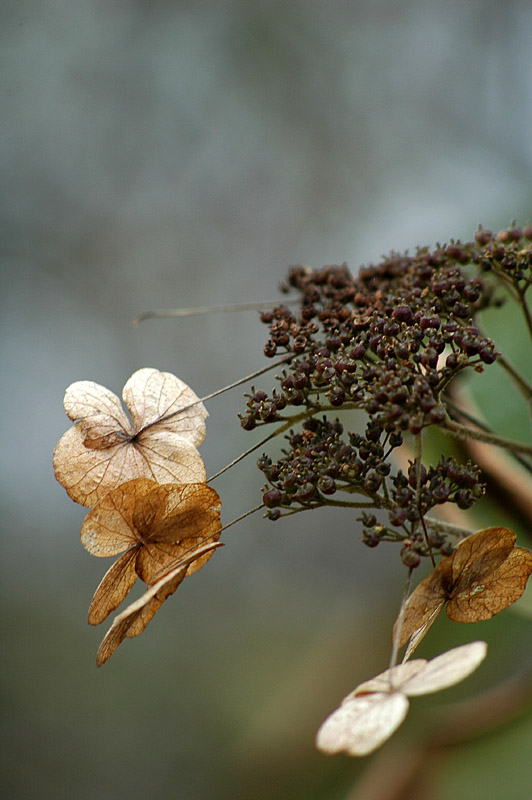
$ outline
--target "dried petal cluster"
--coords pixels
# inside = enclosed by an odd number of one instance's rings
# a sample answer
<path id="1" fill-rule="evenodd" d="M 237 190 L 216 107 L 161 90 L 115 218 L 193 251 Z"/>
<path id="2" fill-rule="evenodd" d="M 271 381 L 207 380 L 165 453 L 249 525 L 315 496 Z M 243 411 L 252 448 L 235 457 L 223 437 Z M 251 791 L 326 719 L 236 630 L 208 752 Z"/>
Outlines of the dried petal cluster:
<path id="1" fill-rule="evenodd" d="M 409 697 L 427 694 L 445 689 L 468 677 L 483 661 L 487 653 L 487 644 L 481 640 L 448 651 L 429 661 L 418 659 L 398 665 L 361 684 L 344 698 L 340 706 L 324 721 L 318 732 L 316 742 L 319 749 L 328 754 L 343 752 L 353 756 L 363 756 L 372 752 L 383 744 L 403 722 L 409 707 Z"/>
<path id="2" fill-rule="evenodd" d="M 327 753 L 345 752 L 354 756 L 367 755 L 384 743 L 404 720 L 409 706 L 408 697 L 438 691 L 463 679 L 476 669 L 486 655 L 487 645 L 483 642 L 476 642 L 456 648 L 427 662 L 421 659 L 408 660 L 446 602 L 447 614 L 452 620 L 465 623 L 489 619 L 518 599 L 522 594 L 532 570 L 532 552 L 515 546 L 516 536 L 510 529 L 494 527 L 477 532 L 463 540 L 451 556 L 442 559 L 432 573 L 419 584 L 409 597 L 394 626 L 394 639 L 397 649 L 407 644 L 403 663 L 360 685 L 343 700 L 339 708 L 327 718 L 318 731 L 317 747 Z"/>
<path id="3" fill-rule="evenodd" d="M 129 480 L 144 477 L 160 482 L 193 483 L 204 481 L 206 477 L 203 461 L 197 449 L 205 437 L 205 419 L 208 413 L 194 392 L 178 378 L 170 373 L 144 368 L 134 373 L 124 386 L 122 397 L 131 416 L 131 422 L 123 409 L 119 399 L 115 394 L 99 384 L 89 381 L 79 381 L 68 387 L 65 394 L 64 405 L 67 415 L 75 424 L 62 437 L 54 451 L 54 467 L 57 480 L 63 485 L 72 499 L 83 505 L 91 507 L 111 489 Z"/>
<path id="4" fill-rule="evenodd" d="M 173 564 L 203 542 L 218 539 L 220 524 L 220 509 L 218 494 L 205 484 L 159 484 L 147 479 L 137 479 L 121 485 L 107 494 L 86 517 L 81 530 L 81 541 L 86 550 L 94 556 L 104 557 L 122 554 L 105 575 L 94 596 L 89 612 L 89 623 L 98 625 L 119 605 L 139 577 L 147 584 L 152 583 L 154 575 Z M 205 560 L 196 561 L 189 572 L 197 571 Z"/>
<path id="5" fill-rule="evenodd" d="M 89 610 L 89 624 L 99 624 L 121 604 L 139 577 L 148 585 L 148 591 L 118 616 L 98 652 L 97 665 L 103 664 L 124 638 L 138 635 L 168 596 L 173 593 L 185 576 L 201 568 L 219 545 L 221 504 L 217 493 L 207 485 L 205 467 L 197 447 L 204 440 L 207 411 L 194 392 L 175 375 L 148 368 L 136 371 L 124 386 L 122 396 L 130 415 L 130 420 L 116 395 L 104 387 L 89 381 L 77 381 L 66 390 L 64 404 L 68 416 L 75 424 L 60 440 L 54 452 L 55 476 L 75 501 L 94 508 L 88 513 L 81 530 L 81 541 L 90 554 L 101 557 L 120 556 L 106 573 L 96 591 Z"/>
<path id="6" fill-rule="evenodd" d="M 165 600 L 174 593 L 186 575 L 200 568 L 216 548 L 222 546 L 220 542 L 212 541 L 192 548 L 190 552 L 179 559 L 171 570 L 153 583 L 143 595 L 131 604 L 114 619 L 113 623 L 102 641 L 97 654 L 97 666 L 102 666 L 126 637 L 133 638 L 141 633 Z"/>
<path id="7" fill-rule="evenodd" d="M 515 546 L 516 536 L 510 529 L 498 527 L 492 527 L 479 531 L 464 539 L 450 556 L 443 558 L 429 575 L 419 583 L 408 599 L 406 605 L 395 626 L 394 636 L 400 648 L 408 643 L 405 659 L 409 657 L 428 630 L 445 604 L 448 617 L 453 621 L 465 623 L 486 620 L 503 610 L 520 598 L 532 571 L 532 554 L 527 549 Z"/>

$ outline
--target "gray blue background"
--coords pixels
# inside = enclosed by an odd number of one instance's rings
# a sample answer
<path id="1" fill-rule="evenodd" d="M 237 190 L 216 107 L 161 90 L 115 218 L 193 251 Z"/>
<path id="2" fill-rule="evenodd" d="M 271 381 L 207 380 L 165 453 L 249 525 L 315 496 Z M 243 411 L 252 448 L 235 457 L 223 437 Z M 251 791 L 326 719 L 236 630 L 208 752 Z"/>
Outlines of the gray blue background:
<path id="1" fill-rule="evenodd" d="M 147 366 L 175 372 L 202 396 L 263 366 L 266 331 L 254 312 L 145 322 L 135 329 L 130 322 L 140 312 L 154 308 L 273 300 L 290 264 L 366 263 L 385 253 L 456 237 L 471 238 L 478 223 L 495 229 L 530 216 L 532 205 L 532 9 L 528 0 L 400 0 L 260 2 L 78 1 L 4 1 L 0 10 L 1 198 L 1 383 L 2 607 L 5 719 L 3 753 L 7 797 L 112 800 L 135 796 L 200 800 L 215 798 L 353 798 L 372 760 L 329 759 L 314 752 L 313 738 L 320 721 L 355 684 L 387 666 L 391 625 L 398 609 L 404 576 L 396 553 L 364 549 L 351 514 L 318 512 L 273 524 L 256 515 L 226 533 L 226 546 L 166 604 L 141 638 L 124 643 L 103 670 L 95 668 L 95 653 L 103 632 L 86 625 L 86 608 L 109 562 L 89 557 L 78 541 L 84 510 L 73 504 L 53 478 L 51 452 L 69 423 L 61 407 L 65 387 L 77 379 L 93 379 L 119 393 L 132 371 Z M 459 756 L 437 781 L 441 798 L 495 798 L 506 768 L 529 782 L 518 745 L 525 735 L 518 729 L 503 755 Z M 239 389 L 211 401 L 203 455 L 210 475 L 259 438 L 240 429 L 235 413 L 245 404 Z M 261 476 L 251 457 L 218 480 L 225 524 L 260 500 Z M 498 627 L 507 659 L 521 653 L 521 630 L 504 638 L 510 623 Z M 441 636 L 449 647 L 472 636 L 446 627 Z M 272 375 L 255 381 L 270 390 Z M 407 723 L 415 737 L 424 723 Z"/>

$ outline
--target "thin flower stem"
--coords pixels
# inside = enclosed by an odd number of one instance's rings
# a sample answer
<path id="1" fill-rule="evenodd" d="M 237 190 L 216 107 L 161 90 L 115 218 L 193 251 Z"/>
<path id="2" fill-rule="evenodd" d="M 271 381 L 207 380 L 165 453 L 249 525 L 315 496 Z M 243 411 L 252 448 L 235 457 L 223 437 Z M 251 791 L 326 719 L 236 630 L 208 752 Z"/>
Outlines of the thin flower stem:
<path id="1" fill-rule="evenodd" d="M 449 396 L 445 396 L 445 405 L 459 416 L 470 422 L 480 429 L 486 432 L 493 433 L 492 429 L 483 421 L 478 418 L 471 413 L 463 409 L 453 401 L 451 400 Z"/>
<path id="2" fill-rule="evenodd" d="M 444 433 L 448 433 L 462 439 L 474 439 L 515 452 L 521 452 L 532 456 L 532 445 L 527 444 L 510 440 L 500 436 L 471 428 L 454 421 L 449 418 L 440 428 Z"/>
<path id="3" fill-rule="evenodd" d="M 445 399 L 447 407 L 452 410 L 455 414 L 471 423 L 480 429 L 488 433 L 493 434 L 493 430 L 484 422 L 472 414 L 462 409 L 447 397 Z M 509 451 L 509 455 L 513 457 L 523 468 L 532 473 L 532 465 L 516 451 Z"/>
<path id="4" fill-rule="evenodd" d="M 472 534 L 474 531 L 444 521 L 427 515 L 425 518 L 426 523 L 431 529 L 457 537 L 458 539 L 462 539 Z"/>
<path id="5" fill-rule="evenodd" d="M 499 353 L 497 357 L 496 362 L 508 373 L 519 390 L 528 402 L 532 402 L 532 385 L 524 378 L 520 374 L 507 360 L 503 354 Z"/>
<path id="6" fill-rule="evenodd" d="M 291 516 L 303 511 L 310 510 L 306 508 L 299 508 L 297 509 L 293 509 L 290 511 L 285 512 L 287 513 L 282 513 L 279 518 L 283 518 Z"/>
<path id="7" fill-rule="evenodd" d="M 265 507 L 263 502 L 261 504 L 247 511 L 231 521 L 222 527 L 220 531 L 221 532 L 225 531 L 233 525 L 239 522 L 254 513 Z"/>
<path id="8" fill-rule="evenodd" d="M 523 290 L 519 290 L 519 300 L 525 319 L 531 337 L 532 339 L 532 316 L 529 308 L 525 298 L 525 294 L 530 285 L 527 285 Z"/>
<path id="9" fill-rule="evenodd" d="M 259 442 L 247 450 L 242 453 L 236 458 L 230 462 L 212 476 L 207 479 L 207 483 L 211 482 L 259 448 L 277 435 L 277 431 L 275 431 L 268 436 L 264 438 Z"/>
<path id="10" fill-rule="evenodd" d="M 275 368 L 291 361 L 296 356 L 293 354 L 289 354 L 279 360 L 264 367 L 259 370 L 244 377 L 214 392 L 204 396 L 189 404 L 180 408 L 174 412 L 163 416 L 146 425 L 137 432 L 136 436 L 148 429 L 152 426 L 171 419 L 181 414 L 187 410 L 205 401 L 213 398 L 253 379 Z"/>
<path id="11" fill-rule="evenodd" d="M 507 291 L 514 301 L 520 305 L 531 337 L 532 339 L 532 316 L 525 298 L 526 292 L 530 284 L 528 284 L 523 288 L 518 285 L 515 281 L 504 273 L 495 268 L 492 267 L 491 273 L 496 276 Z"/>
<path id="12" fill-rule="evenodd" d="M 422 456 L 422 431 L 415 435 L 416 449 L 416 457 L 415 461 L 416 465 L 416 493 L 419 516 L 424 535 L 425 541 L 433 565 L 435 568 L 435 561 L 431 546 L 429 541 L 428 534 L 422 511 L 421 496 L 421 478 Z"/>
<path id="13" fill-rule="evenodd" d="M 366 502 L 352 502 L 337 500 L 333 500 L 325 499 L 321 502 L 319 507 L 326 505 L 327 506 L 339 507 L 356 508 L 380 508 L 385 507 L 379 504 L 377 497 L 375 500 Z"/>
<path id="14" fill-rule="evenodd" d="M 288 355 L 277 361 L 268 365 L 253 373 L 240 379 L 235 382 L 224 387 L 223 388 L 201 398 L 201 402 L 211 399 L 227 391 L 245 383 L 277 367 L 289 362 L 294 358 L 294 354 L 288 354 Z M 190 406 L 187 406 L 174 413 L 180 413 L 188 408 Z M 193 403 L 191 406 L 195 405 L 197 403 Z M 174 416 L 174 414 L 168 416 Z"/>
<path id="15" fill-rule="evenodd" d="M 293 305 L 299 303 L 299 299 L 292 298 L 283 300 L 264 302 L 266 303 L 255 302 L 217 306 L 207 306 L 172 309 L 156 309 L 142 313 L 132 320 L 132 325 L 136 326 L 141 322 L 147 319 L 154 318 L 171 318 L 210 314 L 211 313 L 227 312 L 247 310 L 259 310 L 267 308 L 276 308 L 282 305 Z"/>
<path id="16" fill-rule="evenodd" d="M 418 504 L 418 507 L 420 507 L 421 479 L 422 448 L 422 431 L 421 431 L 415 435 L 415 441 L 416 449 L 415 447 L 416 479 L 416 492 Z"/>
<path id="17" fill-rule="evenodd" d="M 316 505 L 302 506 L 291 510 L 281 514 L 281 518 L 288 517 L 301 512 L 312 510 L 326 506 L 355 509 L 362 508 L 375 508 L 376 504 L 372 502 L 354 502 L 350 503 L 342 501 L 335 501 L 327 500 Z"/>
<path id="18" fill-rule="evenodd" d="M 396 664 L 399 650 L 399 643 L 403 624 L 406 605 L 410 592 L 411 581 L 413 572 L 412 566 L 409 570 L 398 617 L 394 627 L 392 638 L 392 648 L 390 660 L 390 669 L 391 671 Z M 392 674 L 390 671 L 390 688 L 393 689 L 392 680 Z"/>
<path id="19" fill-rule="evenodd" d="M 354 410 L 361 410 L 362 407 L 360 403 L 348 402 L 344 402 L 341 407 L 328 404 L 315 403 L 314 405 L 311 400 L 305 412 L 305 417 L 312 416 L 318 412 L 324 412 L 331 411 L 338 412 Z M 290 420 L 296 417 L 284 417 L 278 416 L 279 419 Z M 264 422 L 260 425 L 267 425 L 271 423 Z M 301 415 L 297 415 L 299 421 Z"/>
<path id="20" fill-rule="evenodd" d="M 390 510 L 394 507 L 393 503 L 385 493 L 382 495 L 371 494 L 367 492 L 360 486 L 338 486 L 336 490 L 349 494 L 354 494 L 354 493 L 371 498 L 367 507 Z M 335 502 L 327 500 L 327 502 Z"/>
<path id="21" fill-rule="evenodd" d="M 512 278 L 511 278 L 505 273 L 492 265 L 491 274 L 495 276 L 499 281 L 501 285 L 505 288 L 514 301 L 519 302 L 519 291 L 514 282 Z"/>

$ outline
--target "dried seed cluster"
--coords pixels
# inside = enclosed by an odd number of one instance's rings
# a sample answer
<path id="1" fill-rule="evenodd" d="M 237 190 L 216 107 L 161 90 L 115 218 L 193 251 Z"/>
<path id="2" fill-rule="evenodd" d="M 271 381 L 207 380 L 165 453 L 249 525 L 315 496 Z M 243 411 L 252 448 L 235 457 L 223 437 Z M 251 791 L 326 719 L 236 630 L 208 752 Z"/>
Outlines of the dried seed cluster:
<path id="1" fill-rule="evenodd" d="M 362 515 L 364 543 L 371 547 L 377 546 L 380 541 L 402 539 L 401 559 L 406 566 L 415 567 L 419 564 L 421 557 L 437 552 L 447 557 L 453 549 L 453 544 L 447 540 L 441 532 L 431 530 L 427 534 L 422 526 L 417 525 L 432 508 L 445 503 L 453 503 L 462 509 L 468 509 L 483 495 L 485 487 L 480 481 L 480 470 L 474 464 L 459 465 L 455 459 L 442 457 L 436 466 L 425 467 L 422 463 L 418 471 L 417 465 L 411 462 L 406 476 L 400 469 L 392 478 L 390 496 L 392 507 L 388 512 L 389 524 L 392 528 L 379 524 L 375 515 L 366 512 Z"/>
<path id="2" fill-rule="evenodd" d="M 301 292 L 301 308 L 298 318 L 285 304 L 262 314 L 262 320 L 269 325 L 270 337 L 265 347 L 266 356 L 274 356 L 281 348 L 295 357 L 281 379 L 281 390 L 268 395 L 260 391 L 249 396 L 246 412 L 241 418 L 242 426 L 249 431 L 259 424 L 281 419 L 281 412 L 289 405 L 297 406 L 329 403 L 333 408 L 347 404 L 364 409 L 383 424 L 418 433 L 425 425 L 441 423 L 445 413 L 438 396 L 452 378 L 466 367 L 480 368 L 495 361 L 496 355 L 493 342 L 479 332 L 473 318 L 479 310 L 495 302 L 492 284 L 476 276 L 466 277 L 463 264 L 476 264 L 485 272 L 488 266 L 499 267 L 523 274 L 525 259 L 530 272 L 530 248 L 519 258 L 514 240 L 506 245 L 490 240 L 485 246 L 452 244 L 433 251 L 421 249 L 414 256 L 392 255 L 379 265 L 362 268 L 356 279 L 345 266 L 312 270 L 303 266 L 291 269 L 286 287 Z M 500 249 L 508 256 L 500 259 Z M 489 234 L 482 229 L 483 240 Z"/>
<path id="3" fill-rule="evenodd" d="M 431 532 L 427 541 L 422 528 L 415 529 L 415 524 L 435 506 L 450 502 L 463 509 L 470 508 L 485 490 L 479 480 L 480 470 L 470 463 L 461 466 L 454 458 L 442 457 L 436 466 L 421 466 L 419 476 L 419 494 L 417 490 L 418 470 L 413 462 L 405 475 L 401 469 L 393 471 L 388 455 L 403 443 L 402 435 L 397 432 L 387 432 L 373 420 L 369 420 L 364 436 L 352 432 L 345 439 L 343 426 L 337 419 L 333 422 L 324 419 L 310 418 L 303 423 L 301 432 L 291 432 L 287 439 L 291 448 L 275 464 L 269 456 L 263 455 L 258 461 L 258 466 L 265 476 L 269 485 L 264 492 L 263 499 L 269 519 L 275 520 L 282 516 L 282 510 L 296 507 L 308 509 L 328 505 L 341 505 L 344 501 L 337 502 L 338 492 L 361 495 L 368 505 L 388 511 L 389 526 L 380 525 L 375 514 L 364 511 L 361 517 L 364 526 L 363 542 L 373 548 L 383 540 L 403 541 L 402 560 L 409 566 L 417 566 L 421 556 L 438 549 L 442 555 L 449 555 L 449 544 L 441 533 Z M 383 493 L 385 479 L 388 479 L 388 491 Z"/>
<path id="4" fill-rule="evenodd" d="M 384 476 L 390 472 L 391 466 L 385 459 L 393 449 L 402 443 L 401 434 L 385 433 L 383 428 L 373 421 L 369 422 L 364 436 L 351 432 L 347 439 L 343 438 L 343 425 L 337 420 L 310 418 L 303 423 L 301 432 L 289 434 L 290 449 L 285 456 L 274 464 L 267 455 L 259 459 L 258 465 L 271 486 L 263 495 L 263 500 L 268 509 L 268 518 L 275 519 L 280 516 L 280 508 L 297 504 L 306 508 L 328 504 L 338 491 L 355 492 L 366 496 L 380 506 L 384 500 L 379 493 Z"/>
<path id="5" fill-rule="evenodd" d="M 258 463 L 268 482 L 263 497 L 270 519 L 279 518 L 284 507 L 330 505 L 337 490 L 357 494 L 377 508 L 388 508 L 390 525 L 408 538 L 402 559 L 411 566 L 427 553 L 427 536 L 422 539 L 415 533 L 424 514 L 435 505 L 453 501 L 462 509 L 469 508 L 483 492 L 478 470 L 471 465 L 460 467 L 453 459 L 442 459 L 436 466 L 422 467 L 418 486 L 417 467 L 406 476 L 400 472 L 392 476 L 388 455 L 401 443 L 404 432 L 416 435 L 430 425 L 444 425 L 448 417 L 445 392 L 452 380 L 466 368 L 481 371 L 497 359 L 495 344 L 477 327 L 476 316 L 481 309 L 501 303 L 495 292 L 497 280 L 523 292 L 532 280 L 532 226 L 521 230 L 514 225 L 496 235 L 480 227 L 473 242 L 463 244 L 458 241 L 433 249 L 419 248 L 414 255 L 393 253 L 377 265 L 364 266 L 355 279 L 345 264 L 315 270 L 299 266 L 291 269 L 283 291 L 297 290 L 301 296 L 299 311 L 293 312 L 286 303 L 260 316 L 271 332 L 263 352 L 270 358 L 282 351 L 291 356 L 273 392 L 252 389 L 240 421 L 246 431 L 273 422 L 289 420 L 295 413 L 303 422 L 302 431 L 289 435 L 290 450 L 276 464 L 265 454 Z M 319 419 L 324 411 L 340 409 L 363 409 L 370 418 L 364 437 L 350 432 L 342 439 L 343 427 L 337 420 Z M 364 542 L 374 547 L 382 538 L 399 538 L 365 514 Z M 446 552 L 447 544 L 442 537 L 429 544 Z"/>

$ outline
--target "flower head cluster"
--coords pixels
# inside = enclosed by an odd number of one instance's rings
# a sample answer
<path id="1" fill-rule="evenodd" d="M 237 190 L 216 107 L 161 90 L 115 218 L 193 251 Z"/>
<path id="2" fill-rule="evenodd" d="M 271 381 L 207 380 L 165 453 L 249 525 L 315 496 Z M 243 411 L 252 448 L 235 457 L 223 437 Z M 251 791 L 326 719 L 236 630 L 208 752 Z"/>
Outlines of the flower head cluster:
<path id="1" fill-rule="evenodd" d="M 263 497 L 269 519 L 278 519 L 283 508 L 338 504 L 337 491 L 360 494 L 358 505 L 388 509 L 390 527 L 400 529 L 399 539 L 408 539 L 402 554 L 404 562 L 413 567 L 421 556 L 449 545 L 443 536 L 435 534 L 429 542 L 426 529 L 419 531 L 419 523 L 431 508 L 451 501 L 462 509 L 470 508 L 483 492 L 479 470 L 470 464 L 460 466 L 453 458 L 443 458 L 434 466 L 412 463 L 408 474 L 393 472 L 388 458 L 407 434 L 418 436 L 428 426 L 447 426 L 451 418 L 448 404 L 450 385 L 465 369 L 480 372 L 498 358 L 494 342 L 483 333 L 477 322 L 478 311 L 501 302 L 496 292 L 497 281 L 523 292 L 532 279 L 532 228 L 521 230 L 514 225 L 496 236 L 480 227 L 473 242 L 450 241 L 449 245 L 418 249 L 413 255 L 393 253 L 377 265 L 364 266 L 355 278 L 345 264 L 316 270 L 299 266 L 291 269 L 282 290 L 299 292 L 300 300 L 297 312 L 287 302 L 260 315 L 270 334 L 264 352 L 268 357 L 284 354 L 284 363 L 278 386 L 270 393 L 252 388 L 240 420 L 245 430 L 277 422 L 285 431 L 291 422 L 302 422 L 302 429 L 288 436 L 290 448 L 278 462 L 265 455 L 258 462 L 268 481 Z M 361 409 L 369 416 L 365 435 L 344 431 L 341 423 L 322 414 L 336 410 Z M 372 547 L 384 538 L 398 538 L 397 532 L 378 523 L 373 514 L 363 514 L 364 541 Z"/>
<path id="2" fill-rule="evenodd" d="M 371 547 L 377 546 L 380 541 L 401 539 L 402 543 L 401 558 L 404 564 L 409 567 L 417 567 L 422 556 L 428 556 L 438 551 L 443 555 L 448 555 L 454 545 L 439 531 L 434 529 L 427 533 L 419 523 L 433 508 L 446 503 L 454 503 L 461 509 L 468 509 L 484 494 L 485 486 L 480 481 L 480 469 L 469 462 L 464 465 L 459 464 L 454 458 L 442 456 L 436 466 L 425 467 L 411 462 L 406 476 L 400 469 L 391 479 L 388 510 L 389 526 L 379 524 L 375 515 L 367 512 L 362 514 L 363 530 L 363 542 Z"/>
<path id="3" fill-rule="evenodd" d="M 416 433 L 428 425 L 443 423 L 446 414 L 440 395 L 457 374 L 467 368 L 482 369 L 496 360 L 495 344 L 479 330 L 474 318 L 481 309 L 500 302 L 494 293 L 494 281 L 486 280 L 487 272 L 525 289 L 532 280 L 532 250 L 525 237 L 532 238 L 532 228 L 522 231 L 514 226 L 496 236 L 480 228 L 473 243 L 454 242 L 431 250 L 422 247 L 413 255 L 392 254 L 377 265 L 363 267 L 355 278 L 345 264 L 313 270 L 307 267 L 293 267 L 283 288 L 301 293 L 299 314 L 293 313 L 286 304 L 262 313 L 261 320 L 269 326 L 270 336 L 263 351 L 269 358 L 281 352 L 294 356 L 280 379 L 280 390 L 272 393 L 258 392 L 250 395 L 241 423 L 246 430 L 283 418 L 281 413 L 288 406 L 332 405 L 362 408 L 383 425 Z"/>
<path id="4" fill-rule="evenodd" d="M 485 272 L 493 252 L 509 251 L 509 257 L 496 264 L 519 261 L 523 270 L 524 254 L 517 260 L 515 242 L 494 246 L 490 238 L 485 245 L 455 243 L 430 251 L 425 247 L 412 256 L 393 254 L 377 266 L 363 267 L 355 279 L 346 266 L 329 266 L 319 270 L 302 267 L 291 268 L 286 288 L 297 290 L 302 297 L 298 316 L 283 304 L 272 311 L 263 312 L 262 321 L 269 325 L 270 337 L 265 347 L 265 354 L 270 357 L 282 350 L 293 357 L 280 380 L 280 390 L 269 396 L 262 391 L 251 395 L 241 421 L 245 430 L 281 418 L 285 407 L 324 405 L 362 408 L 382 425 L 417 433 L 425 426 L 443 423 L 446 413 L 440 395 L 452 379 L 466 367 L 480 369 L 496 360 L 494 343 L 480 332 L 474 320 L 478 311 L 495 302 L 493 285 L 475 274 L 470 275 L 464 265 L 477 265 Z"/>
<path id="5" fill-rule="evenodd" d="M 220 497 L 206 483 L 205 465 L 196 447 L 204 440 L 207 411 L 194 392 L 175 375 L 146 367 L 134 373 L 124 387 L 122 396 L 130 415 L 130 420 L 116 395 L 104 387 L 91 381 L 78 381 L 66 389 L 64 404 L 68 416 L 75 424 L 63 435 L 54 452 L 55 475 L 73 500 L 85 506 L 94 506 L 82 525 L 81 540 L 86 550 L 97 557 L 119 556 L 105 574 L 94 595 L 89 611 L 89 622 L 97 626 L 120 605 L 139 577 L 149 587 L 143 596 L 119 615 L 101 645 L 97 659 L 98 667 L 105 662 L 124 638 L 139 635 L 167 597 L 175 591 L 185 576 L 199 570 L 211 556 L 220 536 Z"/>
<path id="6" fill-rule="evenodd" d="M 286 456 L 275 463 L 266 455 L 259 459 L 258 466 L 265 475 L 271 486 L 263 495 L 264 504 L 270 509 L 268 517 L 276 519 L 280 514 L 280 508 L 298 504 L 305 507 L 327 504 L 339 491 L 354 492 L 367 496 L 380 503 L 379 491 L 384 476 L 390 472 L 390 465 L 384 458 L 403 441 L 400 435 L 385 433 L 383 428 L 373 422 L 369 422 L 364 436 L 356 433 L 349 434 L 348 438 L 343 437 L 344 428 L 338 420 L 332 421 L 311 417 L 303 423 L 302 430 L 287 437 L 291 447 Z"/>
<path id="7" fill-rule="evenodd" d="M 513 285 L 518 291 L 523 293 L 532 283 L 532 247 L 528 242 L 532 241 L 532 225 L 527 225 L 523 230 L 513 223 L 509 229 L 501 231 L 495 236 L 491 231 L 480 228 L 477 232 L 475 238 L 477 243 L 480 247 L 475 263 L 486 273 L 490 272 Z"/>
<path id="8" fill-rule="evenodd" d="M 303 422 L 302 431 L 286 436 L 291 448 L 275 462 L 265 453 L 257 462 L 268 482 L 262 497 L 270 520 L 275 520 L 294 509 L 308 509 L 328 505 L 347 505 L 338 497 L 360 495 L 360 503 L 348 503 L 355 507 L 371 506 L 377 509 L 387 509 L 388 526 L 379 523 L 375 512 L 362 512 L 363 542 L 373 548 L 382 541 L 402 541 L 401 558 L 408 567 L 417 566 L 421 557 L 436 551 L 448 556 L 450 544 L 441 533 L 432 530 L 428 538 L 418 524 L 421 518 L 436 506 L 449 502 L 463 509 L 469 508 L 483 492 L 479 469 L 470 463 L 461 466 L 453 457 L 442 457 L 436 466 L 420 467 L 419 476 L 416 464 L 411 462 L 406 475 L 401 469 L 394 469 L 388 456 L 404 442 L 399 432 L 387 432 L 373 420 L 369 421 L 364 435 L 350 432 L 346 439 L 341 421 L 311 417 Z"/>

